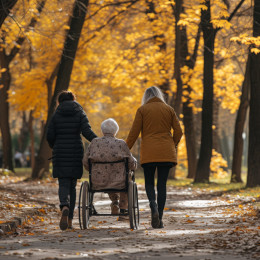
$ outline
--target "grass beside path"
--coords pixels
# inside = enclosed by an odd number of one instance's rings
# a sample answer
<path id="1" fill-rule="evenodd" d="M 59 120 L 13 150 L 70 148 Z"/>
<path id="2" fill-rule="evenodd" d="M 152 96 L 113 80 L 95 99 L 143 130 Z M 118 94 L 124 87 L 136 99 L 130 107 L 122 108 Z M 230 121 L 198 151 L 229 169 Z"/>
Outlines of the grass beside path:
<path id="1" fill-rule="evenodd" d="M 246 176 L 244 173 L 242 176 L 244 183 L 230 183 L 230 176 L 226 176 L 225 178 L 218 179 L 214 178 L 210 178 L 210 183 L 204 183 L 194 184 L 192 179 L 182 178 L 177 179 L 173 180 L 174 179 L 169 179 L 167 183 L 168 186 L 181 187 L 186 188 L 184 187 L 190 188 L 193 190 L 201 190 L 207 192 L 223 192 L 227 194 L 239 195 L 240 196 L 260 198 L 260 187 L 250 188 L 245 187 L 246 180 Z M 4 174 L 7 179 L 14 177 L 20 177 L 16 179 L 18 180 L 25 179 L 31 176 L 31 168 L 16 168 L 14 173 L 9 171 Z M 140 185 L 144 185 L 144 178 L 142 169 L 138 169 L 135 173 L 135 178 L 136 182 Z M 88 180 L 88 173 L 84 170 L 83 178 L 80 181 Z M 0 171 L 0 176 L 3 175 Z M 48 176 L 48 179 L 52 177 Z"/>

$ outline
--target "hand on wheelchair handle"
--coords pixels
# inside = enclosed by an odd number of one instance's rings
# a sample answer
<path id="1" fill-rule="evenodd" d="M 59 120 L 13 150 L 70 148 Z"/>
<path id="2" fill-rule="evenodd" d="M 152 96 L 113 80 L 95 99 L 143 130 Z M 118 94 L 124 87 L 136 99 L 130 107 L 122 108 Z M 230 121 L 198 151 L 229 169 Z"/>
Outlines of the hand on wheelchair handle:
<path id="1" fill-rule="evenodd" d="M 134 171 L 131 171 L 130 169 L 129 174 L 129 179 L 132 180 L 134 176 Z"/>

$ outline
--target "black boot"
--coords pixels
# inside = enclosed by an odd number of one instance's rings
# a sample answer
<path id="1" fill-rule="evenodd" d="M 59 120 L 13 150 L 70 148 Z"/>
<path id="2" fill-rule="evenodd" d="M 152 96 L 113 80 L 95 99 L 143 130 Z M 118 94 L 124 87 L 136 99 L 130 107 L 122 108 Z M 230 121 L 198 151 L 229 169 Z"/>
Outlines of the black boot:
<path id="1" fill-rule="evenodd" d="M 164 225 L 162 220 L 163 212 L 159 212 L 159 219 L 160 221 L 159 228 L 164 228 Z"/>
<path id="2" fill-rule="evenodd" d="M 153 228 L 159 228 L 160 222 L 159 218 L 159 214 L 157 205 L 155 201 L 150 201 L 151 215 L 151 224 Z"/>
<path id="3" fill-rule="evenodd" d="M 67 206 L 63 206 L 62 211 L 62 213 L 60 221 L 60 229 L 62 230 L 66 230 L 68 227 L 68 222 L 69 208 Z"/>

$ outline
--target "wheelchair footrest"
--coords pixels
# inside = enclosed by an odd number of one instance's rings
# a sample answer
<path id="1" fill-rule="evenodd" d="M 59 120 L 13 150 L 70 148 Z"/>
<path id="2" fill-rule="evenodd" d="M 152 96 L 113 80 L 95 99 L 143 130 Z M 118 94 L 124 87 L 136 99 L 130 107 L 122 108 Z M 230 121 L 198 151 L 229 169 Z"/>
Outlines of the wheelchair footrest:
<path id="1" fill-rule="evenodd" d="M 129 214 L 116 214 L 102 213 L 97 213 L 95 214 L 91 214 L 91 216 L 129 216 Z"/>

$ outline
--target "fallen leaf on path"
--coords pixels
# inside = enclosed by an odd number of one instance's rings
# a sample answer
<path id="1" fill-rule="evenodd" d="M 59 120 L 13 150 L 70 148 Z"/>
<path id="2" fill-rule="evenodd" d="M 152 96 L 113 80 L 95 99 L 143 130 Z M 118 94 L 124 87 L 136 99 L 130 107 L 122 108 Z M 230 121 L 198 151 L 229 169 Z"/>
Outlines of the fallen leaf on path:
<path id="1" fill-rule="evenodd" d="M 107 222 L 107 221 L 99 221 L 98 224 L 108 223 Z"/>
<path id="2" fill-rule="evenodd" d="M 196 220 L 191 220 L 189 219 L 185 222 L 190 223 L 194 223 L 195 221 Z"/>
<path id="3" fill-rule="evenodd" d="M 89 228 L 91 229 L 98 229 L 94 226 L 93 226 L 91 227 Z"/>
<path id="4" fill-rule="evenodd" d="M 43 209 L 39 209 L 38 211 L 44 214 L 46 214 L 46 213 L 45 209 L 41 208 Z"/>

